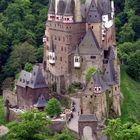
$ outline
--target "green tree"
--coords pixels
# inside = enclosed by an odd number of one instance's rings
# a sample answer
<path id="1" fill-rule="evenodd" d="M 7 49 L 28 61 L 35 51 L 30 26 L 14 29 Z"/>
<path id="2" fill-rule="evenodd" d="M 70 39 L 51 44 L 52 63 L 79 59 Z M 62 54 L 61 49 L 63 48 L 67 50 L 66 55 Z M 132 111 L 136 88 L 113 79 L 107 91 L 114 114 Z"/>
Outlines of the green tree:
<path id="1" fill-rule="evenodd" d="M 120 119 L 117 119 L 113 120 L 109 120 L 108 124 L 105 129 L 104 131 L 103 129 L 103 134 L 107 135 L 109 140 L 139 140 L 140 138 L 140 125 L 134 123 L 130 123 L 128 122 L 124 124 L 122 124 Z"/>
<path id="2" fill-rule="evenodd" d="M 24 67 L 24 70 L 30 72 L 33 70 L 33 65 L 30 63 L 26 63 Z"/>
<path id="3" fill-rule="evenodd" d="M 50 120 L 48 120 L 45 113 L 36 111 L 31 111 L 33 112 L 27 112 L 20 115 L 20 121 L 18 122 L 12 122 L 8 124 L 8 127 L 10 130 L 6 137 L 6 140 L 42 140 L 46 139 L 49 134 L 49 130 L 48 126 L 50 125 Z"/>
<path id="4" fill-rule="evenodd" d="M 15 46 L 14 45 L 13 51 L 12 51 L 8 62 L 4 69 L 5 72 L 9 72 L 9 70 L 12 72 L 14 72 L 22 70 L 25 64 L 28 63 L 32 63 L 36 62 L 35 52 L 35 48 L 33 46 L 26 42 L 22 43 L 21 43 Z"/>
<path id="5" fill-rule="evenodd" d="M 53 98 L 49 100 L 45 108 L 45 110 L 50 117 L 58 116 L 61 112 L 61 105 L 59 101 L 57 99 Z"/>
<path id="6" fill-rule="evenodd" d="M 128 68 L 127 69 L 127 73 L 134 79 L 138 81 L 139 79 L 140 81 L 140 50 L 138 50 L 133 54 L 131 54 L 128 60 L 127 64 Z"/>

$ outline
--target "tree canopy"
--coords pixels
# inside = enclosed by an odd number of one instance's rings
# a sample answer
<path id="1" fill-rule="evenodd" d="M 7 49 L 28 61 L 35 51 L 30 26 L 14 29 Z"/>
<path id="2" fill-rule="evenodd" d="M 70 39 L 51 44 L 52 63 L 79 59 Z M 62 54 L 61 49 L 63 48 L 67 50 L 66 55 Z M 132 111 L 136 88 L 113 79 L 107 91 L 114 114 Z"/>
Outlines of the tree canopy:
<path id="1" fill-rule="evenodd" d="M 57 99 L 53 98 L 49 100 L 45 108 L 45 110 L 50 117 L 58 116 L 61 112 L 61 105 L 59 101 Z"/>
<path id="2" fill-rule="evenodd" d="M 140 125 L 136 124 L 137 123 L 128 122 L 124 124 L 122 124 L 120 119 L 117 119 L 113 120 L 109 120 L 108 124 L 103 132 L 106 136 L 107 135 L 109 140 L 139 140 L 140 138 Z"/>
<path id="3" fill-rule="evenodd" d="M 23 113 L 24 114 L 20 114 L 19 122 L 15 122 L 15 121 L 8 124 L 8 127 L 10 131 L 9 132 L 6 137 L 6 140 L 42 140 L 46 139 L 49 134 L 49 130 L 48 126 L 50 125 L 50 120 L 47 118 L 45 113 L 42 113 L 35 110 L 35 111 Z"/>

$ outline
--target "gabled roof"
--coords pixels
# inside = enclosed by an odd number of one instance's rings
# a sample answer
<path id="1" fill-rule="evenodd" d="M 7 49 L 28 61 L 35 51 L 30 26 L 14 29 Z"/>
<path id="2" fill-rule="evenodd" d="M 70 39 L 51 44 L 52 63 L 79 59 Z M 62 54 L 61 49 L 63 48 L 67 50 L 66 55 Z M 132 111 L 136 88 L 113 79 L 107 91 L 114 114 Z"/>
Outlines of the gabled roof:
<path id="1" fill-rule="evenodd" d="M 57 9 L 57 14 L 59 15 L 63 15 L 65 10 L 66 4 L 64 1 L 65 0 L 61 0 L 58 2 Z"/>
<path id="2" fill-rule="evenodd" d="M 24 87 L 22 88 L 28 87 L 33 88 L 31 89 L 40 88 L 47 87 L 44 76 L 43 75 L 42 68 L 39 66 L 35 66 L 34 65 L 33 70 L 32 72 L 27 72 L 23 70 L 21 72 L 19 78 L 17 82 L 17 86 Z"/>
<path id="3" fill-rule="evenodd" d="M 89 23 L 98 22 L 96 23 L 101 22 L 102 18 L 100 13 L 99 12 L 98 7 L 96 5 L 95 0 L 92 0 L 87 13 L 86 18 L 87 16 L 86 21 Z"/>
<path id="4" fill-rule="evenodd" d="M 34 104 L 34 107 L 38 107 L 36 108 L 41 107 L 45 107 L 45 106 L 47 102 L 43 94 L 41 94 L 38 98 L 38 100 L 36 104 Z"/>
<path id="5" fill-rule="evenodd" d="M 48 14 L 55 14 L 55 0 L 50 0 L 49 3 L 49 7 Z"/>
<path id="6" fill-rule="evenodd" d="M 89 29 L 81 42 L 79 46 L 79 53 L 81 54 L 96 55 L 100 54 L 101 52 L 101 50 L 98 43 L 96 38 L 92 30 L 90 29 Z"/>

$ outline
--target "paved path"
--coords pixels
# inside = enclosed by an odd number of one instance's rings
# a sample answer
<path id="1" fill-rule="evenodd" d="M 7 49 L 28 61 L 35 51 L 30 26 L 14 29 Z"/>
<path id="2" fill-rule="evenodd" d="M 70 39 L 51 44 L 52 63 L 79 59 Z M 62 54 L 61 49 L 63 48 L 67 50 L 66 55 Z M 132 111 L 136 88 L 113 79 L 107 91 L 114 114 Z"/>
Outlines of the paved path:
<path id="1" fill-rule="evenodd" d="M 72 130 L 78 133 L 78 122 L 79 118 L 78 111 L 80 114 L 80 98 L 75 98 L 71 97 L 71 99 L 75 102 L 75 106 L 76 110 L 77 111 L 73 112 L 74 116 L 72 120 L 71 118 L 71 120 L 68 124 L 68 127 Z M 93 140 L 92 135 L 91 137 L 92 131 L 91 133 L 90 128 L 89 128 L 84 131 L 85 137 L 87 140 Z"/>
<path id="2" fill-rule="evenodd" d="M 71 118 L 71 120 L 68 125 L 68 126 L 70 129 L 76 131 L 74 132 L 78 132 L 78 119 L 79 121 L 78 110 L 80 113 L 80 99 L 78 98 L 72 98 L 74 97 L 70 98 L 75 102 L 75 105 L 76 111 L 74 112 L 73 113 L 74 116 L 72 120 Z"/>

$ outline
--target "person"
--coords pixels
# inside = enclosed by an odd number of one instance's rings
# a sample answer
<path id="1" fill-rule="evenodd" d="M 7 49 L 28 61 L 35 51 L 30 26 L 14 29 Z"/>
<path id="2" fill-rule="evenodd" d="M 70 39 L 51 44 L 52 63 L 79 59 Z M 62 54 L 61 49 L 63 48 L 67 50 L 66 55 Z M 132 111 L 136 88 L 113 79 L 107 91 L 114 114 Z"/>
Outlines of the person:
<path id="1" fill-rule="evenodd" d="M 73 113 L 71 113 L 71 118 L 73 118 Z"/>

